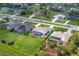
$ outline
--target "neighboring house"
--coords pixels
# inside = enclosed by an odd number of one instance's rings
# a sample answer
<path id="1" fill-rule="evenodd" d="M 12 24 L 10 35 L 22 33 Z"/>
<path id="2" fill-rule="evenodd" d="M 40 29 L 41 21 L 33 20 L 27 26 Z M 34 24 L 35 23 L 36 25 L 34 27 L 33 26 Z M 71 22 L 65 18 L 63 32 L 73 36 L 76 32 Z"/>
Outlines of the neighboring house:
<path id="1" fill-rule="evenodd" d="M 53 5 L 48 5 L 47 8 L 47 10 L 51 10 L 60 11 L 62 10 L 62 6 L 58 5 L 55 5 L 51 6 Z"/>
<path id="2" fill-rule="evenodd" d="M 34 27 L 33 25 L 21 24 L 23 23 L 17 22 L 7 22 L 6 25 L 7 25 L 6 28 L 11 31 L 16 31 L 14 32 L 22 33 L 31 31 Z"/>
<path id="3" fill-rule="evenodd" d="M 2 10 L 0 11 L 4 12 L 8 12 L 8 8 L 6 7 L 4 7 L 0 9 Z"/>
<path id="4" fill-rule="evenodd" d="M 52 6 L 52 10 L 61 11 L 62 10 L 62 6 L 58 5 L 54 5 L 56 6 Z"/>
<path id="5" fill-rule="evenodd" d="M 44 37 L 48 36 L 48 34 L 52 32 L 52 30 L 47 28 L 39 27 L 37 27 L 33 29 L 31 33 L 32 36 L 40 37 Z"/>
<path id="6" fill-rule="evenodd" d="M 61 44 L 63 45 L 67 43 L 72 34 L 71 32 L 54 32 L 50 35 L 49 40 L 51 40 L 55 41 L 58 45 Z"/>
<path id="7" fill-rule="evenodd" d="M 48 5 L 47 8 L 47 10 L 52 10 L 52 5 Z"/>
<path id="8" fill-rule="evenodd" d="M 64 19 L 66 16 L 62 14 L 58 14 L 52 17 L 56 18 L 60 18 Z"/>
<path id="9" fill-rule="evenodd" d="M 3 23 L 0 23 L 0 29 L 6 29 L 7 25 Z"/>
<path id="10" fill-rule="evenodd" d="M 24 10 L 21 9 L 19 8 L 12 8 L 4 7 L 0 9 L 2 10 L 0 11 L 5 12 L 12 12 L 19 13 Z"/>
<path id="11" fill-rule="evenodd" d="M 69 20 L 73 20 L 77 17 L 75 16 L 70 15 L 66 17 L 68 21 Z"/>
<path id="12" fill-rule="evenodd" d="M 19 22 L 7 22 L 6 25 L 7 25 L 7 29 L 10 30 L 10 31 L 16 29 L 14 28 L 21 25 L 21 23 Z"/>
<path id="13" fill-rule="evenodd" d="M 22 33 L 31 31 L 34 27 L 35 26 L 29 25 L 22 25 L 20 26 L 15 28 L 15 31 L 19 33 Z"/>

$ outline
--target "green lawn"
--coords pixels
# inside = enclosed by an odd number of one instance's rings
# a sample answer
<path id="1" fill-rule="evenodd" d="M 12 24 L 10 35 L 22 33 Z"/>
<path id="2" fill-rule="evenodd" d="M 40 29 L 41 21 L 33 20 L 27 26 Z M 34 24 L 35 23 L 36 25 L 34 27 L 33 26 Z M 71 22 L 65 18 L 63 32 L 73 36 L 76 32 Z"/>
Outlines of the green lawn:
<path id="1" fill-rule="evenodd" d="M 20 39 L 21 37 L 21 35 L 17 35 L 19 34 L 12 32 L 7 31 L 9 30 L 4 30 L 0 29 L 0 43 L 2 39 L 3 40 L 4 40 L 8 43 L 13 41 L 14 42 Z"/>
<path id="2" fill-rule="evenodd" d="M 40 27 L 49 27 L 49 25 L 41 24 Z"/>
<path id="3" fill-rule="evenodd" d="M 12 15 L 17 13 L 11 12 L 0 12 L 0 14 L 9 14 Z"/>
<path id="4" fill-rule="evenodd" d="M 4 44 L 0 42 L 0 55 L 35 55 L 35 52 L 36 54 L 39 49 L 41 44 L 41 43 L 43 39 L 39 38 L 35 37 L 37 38 L 35 38 L 29 35 L 21 35 L 17 33 L 13 32 L 10 32 L 6 30 L 1 30 L 0 28 L 0 40 L 5 40 L 7 43 L 4 43 Z M 14 41 L 14 45 L 10 46 L 6 44 L 10 42 L 12 42 L 10 41 Z"/>
<path id="5" fill-rule="evenodd" d="M 31 36 L 26 36 L 24 37 L 20 40 L 17 41 L 14 46 L 18 51 L 23 51 L 21 52 L 26 53 L 30 55 L 31 55 L 40 47 L 42 40 L 43 39 L 38 38 L 34 38 Z"/>
<path id="6" fill-rule="evenodd" d="M 37 23 L 27 21 L 23 24 L 33 25 L 36 25 Z"/>
<path id="7" fill-rule="evenodd" d="M 55 30 L 53 31 L 62 31 L 66 32 L 68 30 L 65 28 L 55 26 L 53 29 Z"/>
<path id="8" fill-rule="evenodd" d="M 74 26 L 79 26 L 79 22 L 75 21 L 71 21 L 67 24 L 76 25 Z"/>
<path id="9" fill-rule="evenodd" d="M 65 23 L 67 21 L 63 19 L 59 19 L 55 22 L 61 23 Z"/>
<path id="10" fill-rule="evenodd" d="M 35 16 L 32 18 L 43 20 L 52 21 L 52 18 L 50 18 L 50 19 L 44 16 Z"/>
<path id="11" fill-rule="evenodd" d="M 25 54 L 17 50 L 6 45 L 0 43 L 0 56 L 28 56 L 28 54 Z"/>

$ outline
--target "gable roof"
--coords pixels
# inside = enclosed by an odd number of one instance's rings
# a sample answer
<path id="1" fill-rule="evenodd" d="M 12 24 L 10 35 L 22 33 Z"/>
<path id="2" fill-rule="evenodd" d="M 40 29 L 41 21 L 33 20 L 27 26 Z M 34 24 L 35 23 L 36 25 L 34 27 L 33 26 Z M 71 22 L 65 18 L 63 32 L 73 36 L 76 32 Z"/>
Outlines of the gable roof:
<path id="1" fill-rule="evenodd" d="M 4 24 L 8 25 L 7 26 L 7 30 L 8 28 L 10 30 L 15 28 L 16 27 L 21 25 L 21 23 L 19 22 L 8 22 Z"/>
<path id="2" fill-rule="evenodd" d="M 20 33 L 27 32 L 31 30 L 34 26 L 30 25 L 25 25 L 23 24 L 15 28 L 15 32 L 16 31 Z"/>

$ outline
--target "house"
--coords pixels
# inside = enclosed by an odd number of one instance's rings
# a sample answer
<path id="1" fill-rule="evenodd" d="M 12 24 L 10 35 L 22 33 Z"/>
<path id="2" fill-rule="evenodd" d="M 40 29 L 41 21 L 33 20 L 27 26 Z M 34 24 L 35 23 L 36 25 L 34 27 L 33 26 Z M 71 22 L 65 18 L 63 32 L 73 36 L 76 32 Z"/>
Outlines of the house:
<path id="1" fill-rule="evenodd" d="M 47 10 L 49 10 L 60 11 L 62 10 L 62 6 L 58 5 L 55 5 L 51 6 L 53 5 L 49 5 L 47 6 Z"/>
<path id="2" fill-rule="evenodd" d="M 6 29 L 7 25 L 4 23 L 0 23 L 0 29 Z"/>
<path id="3" fill-rule="evenodd" d="M 76 16 L 70 15 L 66 17 L 68 21 L 69 20 L 73 20 L 77 17 Z"/>
<path id="4" fill-rule="evenodd" d="M 56 18 L 60 18 L 64 19 L 66 16 L 62 14 L 58 14 L 52 17 Z"/>
<path id="5" fill-rule="evenodd" d="M 0 11 L 4 12 L 8 12 L 8 9 L 10 8 L 4 7 L 0 9 L 2 10 Z"/>
<path id="6" fill-rule="evenodd" d="M 48 28 L 38 27 L 37 27 L 33 29 L 31 33 L 32 36 L 39 37 L 44 37 L 48 36 L 48 34 L 52 32 L 52 30 Z"/>
<path id="7" fill-rule="evenodd" d="M 57 31 L 53 32 L 49 37 L 49 40 L 52 40 L 55 41 L 59 46 L 60 44 L 65 45 L 67 43 L 72 34 L 71 32 L 55 32 Z"/>
<path id="8" fill-rule="evenodd" d="M 22 25 L 15 28 L 15 31 L 19 33 L 25 33 L 30 31 L 35 27 L 31 25 L 23 25 L 25 24 Z"/>
<path id="9" fill-rule="evenodd" d="M 52 5 L 48 5 L 47 8 L 47 10 L 52 10 Z"/>
<path id="10" fill-rule="evenodd" d="M 7 26 L 7 29 L 10 30 L 10 31 L 16 29 L 14 28 L 21 25 L 21 23 L 19 22 L 8 22 L 4 24 L 8 25 Z"/>
<path id="11" fill-rule="evenodd" d="M 62 9 L 62 6 L 58 5 L 54 5 L 56 6 L 52 6 L 52 10 L 59 11 L 63 10 Z"/>
<path id="12" fill-rule="evenodd" d="M 79 11 L 78 9 L 73 7 L 74 8 L 70 8 L 70 11 Z"/>
<path id="13" fill-rule="evenodd" d="M 23 9 L 19 8 L 12 8 L 5 7 L 1 8 L 1 11 L 4 12 L 12 12 L 19 13 L 23 11 Z"/>

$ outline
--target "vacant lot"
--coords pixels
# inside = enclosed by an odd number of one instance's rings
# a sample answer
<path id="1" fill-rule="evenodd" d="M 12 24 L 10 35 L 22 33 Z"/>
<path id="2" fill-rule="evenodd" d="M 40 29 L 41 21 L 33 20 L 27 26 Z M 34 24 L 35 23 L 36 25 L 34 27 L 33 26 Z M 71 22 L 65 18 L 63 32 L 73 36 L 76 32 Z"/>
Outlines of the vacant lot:
<path id="1" fill-rule="evenodd" d="M 0 55 L 33 55 L 39 50 L 41 43 L 43 39 L 39 38 L 35 38 L 31 36 L 27 35 L 22 35 L 14 32 L 10 32 L 6 30 L 1 30 L 0 28 Z M 13 40 L 14 44 L 9 46 L 8 43 L 11 42 L 12 42 Z M 2 40 L 3 40 L 7 43 L 2 43 L 1 39 Z"/>
<path id="2" fill-rule="evenodd" d="M 49 27 L 49 25 L 41 24 L 40 27 Z"/>
<path id="3" fill-rule="evenodd" d="M 67 21 L 63 19 L 59 19 L 55 22 L 61 23 L 65 23 Z"/>
<path id="4" fill-rule="evenodd" d="M 52 21 L 52 18 L 50 18 L 50 19 L 44 16 L 34 16 L 33 18 L 42 20 L 51 21 Z"/>

